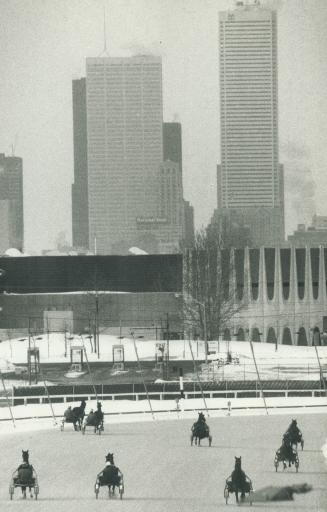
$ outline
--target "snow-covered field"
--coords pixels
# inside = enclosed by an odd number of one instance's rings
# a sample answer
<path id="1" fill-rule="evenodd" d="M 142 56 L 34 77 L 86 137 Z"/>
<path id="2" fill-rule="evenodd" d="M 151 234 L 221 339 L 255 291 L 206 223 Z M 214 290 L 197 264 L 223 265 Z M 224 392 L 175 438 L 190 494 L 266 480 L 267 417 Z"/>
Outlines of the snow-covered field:
<path id="1" fill-rule="evenodd" d="M 113 362 L 113 346 L 122 346 L 124 353 L 125 362 L 137 361 L 133 340 L 128 338 L 120 339 L 116 336 L 106 335 L 100 335 L 100 357 L 92 351 L 90 340 L 86 337 L 76 336 L 65 336 L 59 332 L 50 334 L 36 337 L 15 339 L 2 341 L 0 345 L 0 368 L 3 373 L 14 370 L 13 365 L 26 365 L 28 345 L 40 348 L 40 363 L 70 363 L 70 349 L 75 346 L 84 346 L 86 351 L 89 362 Z M 270 379 L 319 379 L 319 367 L 315 348 L 298 346 L 278 345 L 278 350 L 275 350 L 275 345 L 266 343 L 253 343 L 256 358 L 261 378 Z M 256 379 L 256 372 L 249 343 L 236 341 L 230 342 L 221 341 L 219 342 L 210 342 L 210 351 L 215 351 L 208 357 L 212 362 L 203 373 L 203 378 L 220 380 L 229 379 Z M 193 360 L 188 340 L 169 340 L 169 358 L 172 365 L 179 360 Z M 156 340 L 147 341 L 136 339 L 137 351 L 141 361 L 154 361 L 156 354 Z M 199 361 L 204 361 L 204 341 L 192 341 L 191 345 L 194 358 Z M 322 368 L 327 370 L 327 346 L 317 348 Z M 226 358 L 228 349 L 232 352 L 232 356 L 237 359 L 240 363 L 227 365 L 221 364 Z M 217 359 L 221 361 L 218 365 Z"/>

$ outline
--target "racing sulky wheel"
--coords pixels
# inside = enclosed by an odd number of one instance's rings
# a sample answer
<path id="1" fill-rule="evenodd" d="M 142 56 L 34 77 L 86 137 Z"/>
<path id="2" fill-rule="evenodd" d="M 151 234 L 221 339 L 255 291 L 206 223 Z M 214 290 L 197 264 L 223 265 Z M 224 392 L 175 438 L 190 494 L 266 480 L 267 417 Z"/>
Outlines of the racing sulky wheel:
<path id="1" fill-rule="evenodd" d="M 224 496 L 226 504 L 226 505 L 228 504 L 229 494 L 228 486 L 226 485 L 224 489 Z"/>
<path id="2" fill-rule="evenodd" d="M 276 456 L 274 460 L 274 464 L 276 472 L 278 471 L 279 463 L 278 457 Z"/>
<path id="3" fill-rule="evenodd" d="M 120 499 L 122 500 L 124 492 L 124 483 L 122 483 L 124 482 L 120 483 L 119 487 L 119 491 Z"/>
<path id="4" fill-rule="evenodd" d="M 298 472 L 299 464 L 299 460 L 298 455 L 295 460 L 295 464 L 296 472 Z"/>

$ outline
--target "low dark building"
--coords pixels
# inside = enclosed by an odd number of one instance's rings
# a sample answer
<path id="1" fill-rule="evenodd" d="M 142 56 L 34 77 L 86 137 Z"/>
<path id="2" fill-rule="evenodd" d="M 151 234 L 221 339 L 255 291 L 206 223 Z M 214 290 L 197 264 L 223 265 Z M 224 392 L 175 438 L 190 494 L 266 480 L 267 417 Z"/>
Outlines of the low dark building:
<path id="1" fill-rule="evenodd" d="M 30 328 L 33 332 L 62 331 L 86 332 L 93 329 L 96 315 L 101 328 L 108 328 L 110 333 L 123 327 L 148 329 L 153 338 L 156 334 L 159 338 L 165 330 L 168 322 L 170 331 L 177 333 L 181 331 L 182 283 L 182 255 L 143 255 L 141 256 L 60 256 L 44 257 L 0 258 L 0 268 L 4 271 L 0 281 L 0 329 L 12 329 L 20 331 Z"/>

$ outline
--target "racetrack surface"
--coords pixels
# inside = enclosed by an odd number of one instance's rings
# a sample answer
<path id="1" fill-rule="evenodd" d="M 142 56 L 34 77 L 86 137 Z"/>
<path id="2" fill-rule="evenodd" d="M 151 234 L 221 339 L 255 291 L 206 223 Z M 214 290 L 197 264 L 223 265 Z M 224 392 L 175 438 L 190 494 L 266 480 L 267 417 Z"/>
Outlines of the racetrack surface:
<path id="1" fill-rule="evenodd" d="M 203 447 L 190 446 L 190 420 L 176 420 L 136 423 L 106 424 L 104 433 L 99 437 L 89 430 L 85 436 L 72 430 L 69 424 L 63 433 L 58 428 L 48 431 L 18 433 L 1 436 L 0 495 L 0 510 L 19 511 L 75 512 L 112 510 L 122 512 L 202 512 L 222 510 L 230 511 L 239 510 L 232 495 L 229 506 L 225 505 L 223 494 L 226 479 L 233 469 L 235 455 L 242 456 L 243 468 L 253 482 L 254 490 L 269 485 L 289 485 L 306 482 L 314 486 L 314 490 L 306 495 L 295 495 L 295 502 L 288 502 L 244 505 L 241 509 L 276 511 L 327 511 L 327 467 L 320 448 L 326 442 L 327 424 L 326 416 L 322 414 L 312 415 L 306 414 L 297 418 L 305 440 L 304 452 L 299 451 L 300 467 L 297 475 L 294 468 L 276 473 L 273 463 L 275 450 L 280 446 L 282 434 L 290 423 L 291 416 L 268 416 L 211 418 L 207 419 L 213 438 L 213 445 L 209 449 L 207 440 L 203 440 Z M 30 449 L 30 460 L 39 475 L 40 494 L 38 501 L 21 499 L 20 489 L 16 489 L 13 502 L 9 500 L 8 488 L 11 474 L 20 462 L 22 449 Z M 125 492 L 123 500 L 116 499 L 108 500 L 106 491 L 102 487 L 99 499 L 95 500 L 94 485 L 96 474 L 103 468 L 105 455 L 109 451 L 114 453 L 116 463 L 124 473 L 125 483 Z"/>

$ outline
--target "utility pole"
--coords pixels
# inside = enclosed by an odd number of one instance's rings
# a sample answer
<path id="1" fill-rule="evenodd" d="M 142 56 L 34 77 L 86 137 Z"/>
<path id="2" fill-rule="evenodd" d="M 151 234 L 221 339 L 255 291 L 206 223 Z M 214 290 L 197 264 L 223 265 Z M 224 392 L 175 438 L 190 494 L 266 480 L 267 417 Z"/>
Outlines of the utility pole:
<path id="1" fill-rule="evenodd" d="M 142 380 L 146 395 L 149 406 L 151 413 L 153 419 L 155 419 L 154 412 L 152 408 L 150 397 L 148 391 L 144 377 L 143 371 L 141 365 L 141 363 L 139 357 L 135 339 L 135 335 L 133 331 L 131 331 L 132 338 L 133 340 L 134 348 L 137 360 L 138 366 Z"/>
<path id="2" fill-rule="evenodd" d="M 191 354 L 193 361 L 194 368 L 196 375 L 199 387 L 200 387 L 201 394 L 207 414 L 208 418 L 209 417 L 209 413 L 206 401 L 204 394 L 202 385 L 200 379 L 196 363 L 193 352 L 190 338 L 189 341 L 189 346 Z"/>
<path id="3" fill-rule="evenodd" d="M 30 353 L 31 345 L 31 340 L 30 323 L 30 316 L 28 319 L 28 366 L 29 382 L 29 386 L 31 386 L 31 357 Z"/>
<path id="4" fill-rule="evenodd" d="M 313 336 L 312 341 L 313 339 L 313 344 L 315 348 L 316 355 L 318 363 L 320 376 L 320 383 L 321 389 L 323 386 L 324 390 L 325 396 L 327 396 L 327 392 L 326 385 L 322 369 L 320 358 L 318 352 L 317 345 L 315 342 L 314 332 L 313 331 Z M 320 332 L 319 335 L 320 337 Z"/>
<path id="5" fill-rule="evenodd" d="M 203 307 L 204 325 L 204 335 L 205 353 L 205 362 L 207 365 L 208 361 L 208 349 L 207 334 L 207 330 L 206 313 L 206 308 L 204 303 L 203 302 Z"/>
<path id="6" fill-rule="evenodd" d="M 248 329 L 248 340 L 250 344 L 252 354 L 256 370 L 258 380 L 260 388 L 261 394 L 264 404 L 267 416 L 269 414 L 265 398 L 261 380 L 260 377 L 259 371 L 258 369 L 254 351 L 253 345 L 250 334 L 250 329 Z"/>
<path id="7" fill-rule="evenodd" d="M 100 358 L 100 354 L 99 337 L 99 301 L 98 292 L 96 289 L 95 301 L 96 309 L 96 313 L 95 332 L 96 336 L 95 341 L 96 351 L 98 356 L 98 360 Z"/>

